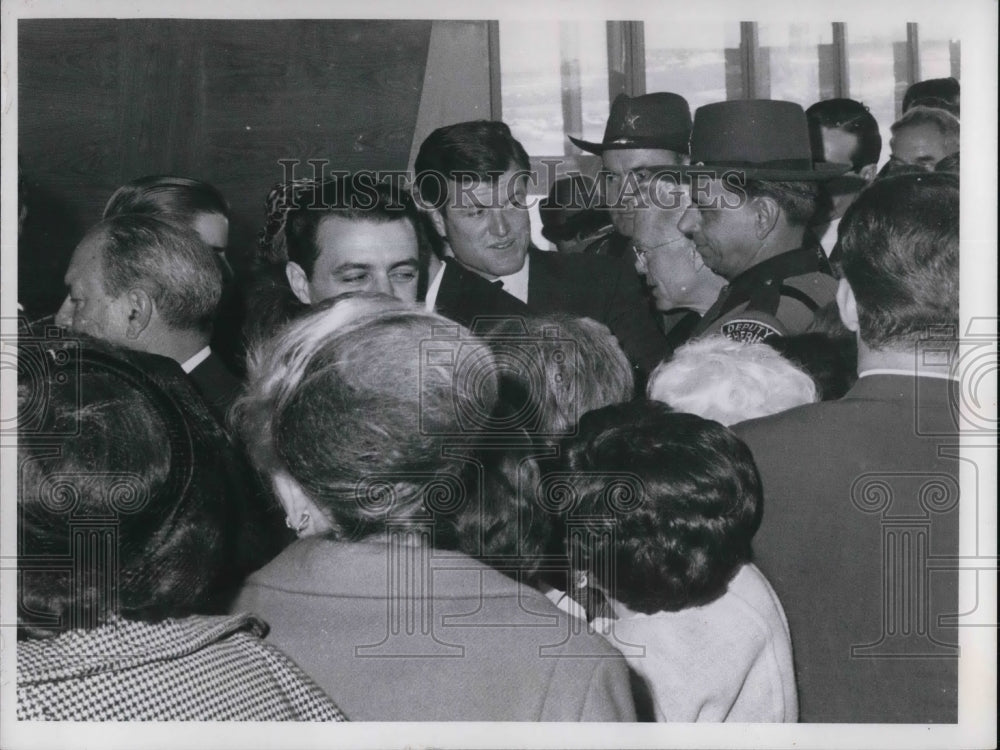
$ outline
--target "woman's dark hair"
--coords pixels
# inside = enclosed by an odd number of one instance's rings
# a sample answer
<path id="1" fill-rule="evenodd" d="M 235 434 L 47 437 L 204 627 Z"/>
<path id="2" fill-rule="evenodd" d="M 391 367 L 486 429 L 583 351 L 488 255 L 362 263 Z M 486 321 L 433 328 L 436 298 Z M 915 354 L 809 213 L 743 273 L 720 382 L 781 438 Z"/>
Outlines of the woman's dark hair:
<path id="1" fill-rule="evenodd" d="M 241 535 L 246 516 L 241 476 L 247 473 L 224 433 L 174 362 L 161 357 L 126 351 L 88 339 L 21 347 L 18 354 L 19 528 L 20 605 L 18 615 L 19 636 L 44 637 L 69 629 L 98 627 L 116 617 L 149 621 L 192 614 L 226 611 L 230 589 L 261 560 L 248 560 Z"/>
<path id="2" fill-rule="evenodd" d="M 720 596 L 739 567 L 752 559 L 751 541 L 759 526 L 762 514 L 762 488 L 749 448 L 724 426 L 691 414 L 673 413 L 668 406 L 651 401 L 610 406 L 585 415 L 580 421 L 579 434 L 565 443 L 565 467 L 574 501 L 566 513 L 567 547 L 575 568 L 587 571 L 612 597 L 639 612 L 673 611 L 706 603 Z"/>
<path id="3" fill-rule="evenodd" d="M 851 157 L 851 163 L 854 170 L 858 170 L 869 164 L 877 164 L 881 155 L 882 141 L 877 122 L 866 106 L 860 102 L 849 98 L 836 98 L 816 102 L 806 110 L 814 161 L 824 162 L 824 146 L 822 138 L 822 128 L 836 129 L 858 137 L 857 145 Z"/>
<path id="4" fill-rule="evenodd" d="M 112 195 L 105 207 L 102 218 L 134 213 L 173 216 L 190 225 L 198 214 L 219 214 L 229 219 L 229 207 L 221 192 L 211 184 L 197 179 L 168 175 L 152 175 L 136 179 L 117 189 Z"/>

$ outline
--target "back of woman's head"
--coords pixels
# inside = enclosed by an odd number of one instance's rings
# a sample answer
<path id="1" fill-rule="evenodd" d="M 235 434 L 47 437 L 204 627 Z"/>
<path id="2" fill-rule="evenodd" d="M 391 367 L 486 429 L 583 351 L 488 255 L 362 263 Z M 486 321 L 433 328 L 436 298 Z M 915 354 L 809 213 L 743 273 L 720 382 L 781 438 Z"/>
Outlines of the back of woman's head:
<path id="1" fill-rule="evenodd" d="M 181 372 L 174 375 L 161 358 L 85 340 L 48 347 L 24 347 L 19 353 L 19 566 L 23 570 L 19 634 L 42 637 L 65 629 L 97 627 L 116 616 L 144 620 L 223 610 L 222 589 L 235 583 L 240 503 L 226 454 L 229 443 Z"/>
<path id="2" fill-rule="evenodd" d="M 607 407 L 583 416 L 577 437 L 565 443 L 565 465 L 572 503 L 566 510 L 567 546 L 575 567 L 588 571 L 609 594 L 633 609 L 646 613 L 680 609 L 705 603 L 721 595 L 735 571 L 751 558 L 751 540 L 760 524 L 762 509 L 761 483 L 749 449 L 724 426 L 691 414 L 675 413 L 662 403 L 632 403 Z"/>
<path id="3" fill-rule="evenodd" d="M 316 310 L 282 330 L 252 358 L 247 394 L 235 409 L 237 428 L 251 446 L 255 463 L 265 474 L 289 473 L 325 514 L 336 534 L 355 539 L 378 532 L 389 522 L 428 516 L 425 501 L 428 492 L 465 492 L 452 478 L 460 473 L 461 459 L 447 457 L 445 445 L 477 429 L 476 414 L 491 414 L 497 396 L 496 369 L 489 350 L 465 330 L 441 316 L 415 308 L 394 306 L 343 319 L 343 302 Z"/>

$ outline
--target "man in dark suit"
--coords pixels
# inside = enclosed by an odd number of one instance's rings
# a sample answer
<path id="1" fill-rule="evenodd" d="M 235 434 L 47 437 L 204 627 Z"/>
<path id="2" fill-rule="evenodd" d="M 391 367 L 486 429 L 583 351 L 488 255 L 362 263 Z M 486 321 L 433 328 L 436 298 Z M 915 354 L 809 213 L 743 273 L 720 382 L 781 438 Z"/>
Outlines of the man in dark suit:
<path id="1" fill-rule="evenodd" d="M 222 292 L 222 273 L 211 250 L 193 229 L 149 215 L 124 214 L 107 218 L 90 230 L 74 251 L 64 279 L 69 292 L 56 317 L 57 325 L 129 348 L 169 357 L 180 364 L 220 421 L 240 391 L 239 381 L 209 347 L 213 322 Z"/>
<path id="2" fill-rule="evenodd" d="M 592 318 L 606 325 L 614 333 L 639 374 L 649 371 L 667 351 L 665 342 L 642 295 L 640 282 L 627 261 L 606 256 L 570 255 L 543 252 L 531 246 L 529 217 L 526 208 L 529 180 L 532 176 L 528 155 L 503 122 L 483 121 L 460 123 L 435 130 L 423 143 L 415 162 L 415 187 L 445 245 L 446 263 L 429 285 L 426 305 L 467 326 L 476 317 L 557 312 Z"/>
<path id="3" fill-rule="evenodd" d="M 792 634 L 802 722 L 957 722 L 957 633 L 953 619 L 958 610 L 958 429 L 954 409 L 957 391 L 953 367 L 959 306 L 959 182 L 951 175 L 902 176 L 877 182 L 861 194 L 842 219 L 840 234 L 844 274 L 836 298 L 844 324 L 857 336 L 859 380 L 843 399 L 809 405 L 733 427 L 754 453 L 763 481 L 766 508 L 755 542 L 756 562 L 772 583 L 784 606 Z"/>

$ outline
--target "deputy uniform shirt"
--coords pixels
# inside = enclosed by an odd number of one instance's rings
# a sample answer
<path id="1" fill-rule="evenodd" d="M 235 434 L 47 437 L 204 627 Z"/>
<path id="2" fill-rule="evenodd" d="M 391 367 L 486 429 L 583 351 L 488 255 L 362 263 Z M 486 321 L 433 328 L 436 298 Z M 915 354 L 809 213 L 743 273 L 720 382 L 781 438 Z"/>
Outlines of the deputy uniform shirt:
<path id="1" fill-rule="evenodd" d="M 692 333 L 692 339 L 720 333 L 731 339 L 752 343 L 771 337 L 802 333 L 813 319 L 816 310 L 834 300 L 838 283 L 812 246 L 787 252 L 764 261 L 743 272 L 722 289 L 718 298 Z"/>

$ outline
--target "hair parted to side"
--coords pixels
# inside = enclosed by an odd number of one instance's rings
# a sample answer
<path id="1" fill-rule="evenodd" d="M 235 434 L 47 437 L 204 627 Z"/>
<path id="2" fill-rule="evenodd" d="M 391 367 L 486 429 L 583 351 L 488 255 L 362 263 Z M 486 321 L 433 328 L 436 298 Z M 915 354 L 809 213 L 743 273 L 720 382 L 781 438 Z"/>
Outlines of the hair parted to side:
<path id="1" fill-rule="evenodd" d="M 959 180 L 953 173 L 925 173 L 879 179 L 860 194 L 844 215 L 839 232 L 843 272 L 856 298 L 861 340 L 871 349 L 912 349 L 913 343 L 927 336 L 930 328 L 948 327 L 958 331 L 959 297 Z"/>
<path id="2" fill-rule="evenodd" d="M 439 254 L 439 238 L 428 217 L 417 209 L 410 192 L 390 181 L 380 182 L 366 172 L 341 177 L 336 177 L 314 185 L 307 185 L 295 193 L 284 220 L 283 231 L 287 256 L 285 260 L 297 263 L 310 279 L 320 252 L 317 242 L 318 227 L 327 218 L 334 217 L 349 221 L 381 223 L 405 220 L 413 227 L 417 240 L 420 275 L 418 286 L 418 296 L 422 297 L 427 285 L 427 267 L 432 254 Z"/>
<path id="3" fill-rule="evenodd" d="M 152 175 L 136 179 L 118 188 L 112 195 L 104 209 L 102 219 L 125 214 L 134 213 L 172 216 L 190 226 L 198 214 L 219 214 L 229 219 L 229 207 L 222 193 L 210 183 L 191 178 L 169 175 Z"/>
<path id="4" fill-rule="evenodd" d="M 857 146 L 851 158 L 852 167 L 857 170 L 870 164 L 877 164 L 881 156 L 882 140 L 877 122 L 866 106 L 860 102 L 847 98 L 835 98 L 814 103 L 806 110 L 815 161 L 824 161 L 824 152 L 821 128 L 837 129 L 858 137 Z"/>
<path id="5" fill-rule="evenodd" d="M 22 566 L 18 620 L 19 637 L 48 637 L 69 628 L 99 627 L 115 617 L 147 621 L 225 611 L 229 603 L 223 593 L 251 571 L 239 568 L 238 557 L 246 487 L 239 481 L 238 454 L 180 370 L 161 371 L 162 358 L 82 337 L 55 345 L 62 348 L 38 352 L 29 347 L 19 351 L 18 384 L 19 420 L 19 558 Z M 116 551 L 113 558 L 90 554 L 73 557 L 71 568 L 39 569 L 31 563 L 65 557 L 73 548 L 74 529 L 79 523 L 92 530 L 100 518 L 108 521 L 100 530 Z M 63 363 L 60 371 L 40 371 L 32 358 L 41 355 Z M 39 393 L 46 398 L 43 422 L 32 421 Z M 58 377 L 71 370 L 73 377 Z"/>
<path id="6" fill-rule="evenodd" d="M 656 367 L 650 376 L 647 386 L 647 397 L 667 404 L 677 411 L 692 413 L 727 425 L 780 412 L 802 404 L 815 402 L 818 397 L 815 383 L 809 375 L 765 343 L 742 343 L 720 335 L 694 340 L 677 349 L 673 356 Z"/>
<path id="7" fill-rule="evenodd" d="M 508 125 L 502 122 L 486 120 L 477 120 L 454 124 L 436 129 L 422 143 L 414 164 L 414 185 L 425 207 L 443 209 L 448 199 L 448 181 L 474 176 L 480 180 L 490 180 L 511 169 L 530 171 L 530 160 L 524 148 L 513 136 Z"/>
<path id="8" fill-rule="evenodd" d="M 820 197 L 820 189 L 817 183 L 806 181 L 782 181 L 747 179 L 741 183 L 748 200 L 761 197 L 767 197 L 773 199 L 783 211 L 789 224 L 793 226 L 807 226 L 816 212 Z"/>
<path id="9" fill-rule="evenodd" d="M 761 483 L 749 448 L 725 427 L 695 415 L 675 413 L 659 402 L 633 402 L 600 409 L 581 418 L 579 436 L 565 442 L 565 466 L 574 473 L 574 517 L 587 518 L 590 532 L 585 539 L 574 533 L 567 542 L 574 566 L 581 566 L 613 597 L 630 608 L 648 614 L 704 604 L 720 596 L 739 567 L 751 559 L 753 537 L 759 526 L 763 509 Z M 638 482 L 637 490 L 626 497 L 617 494 L 608 477 L 629 474 Z"/>
<path id="10" fill-rule="evenodd" d="M 152 297 L 159 313 L 166 323 L 176 329 L 202 331 L 210 330 L 222 292 L 222 275 L 213 252 L 193 230 L 183 225 L 150 215 L 124 214 L 105 219 L 88 233 L 101 239 L 105 292 L 115 297 L 135 288 L 142 288 Z"/>
<path id="11" fill-rule="evenodd" d="M 925 125 L 929 125 L 937 129 L 940 134 L 953 145 L 955 151 L 959 151 L 960 135 L 960 122 L 958 118 L 946 111 L 939 108 L 919 105 L 913 107 L 905 112 L 902 117 L 891 125 L 890 130 L 894 135 L 904 128 Z"/>
<path id="12" fill-rule="evenodd" d="M 365 305 L 358 296 L 319 307 L 282 329 L 252 357 L 246 394 L 234 407 L 234 421 L 258 468 L 269 476 L 286 470 L 325 513 L 335 533 L 354 540 L 384 530 L 388 521 L 403 522 L 418 516 L 430 520 L 425 503 L 427 493 L 454 492 L 456 503 L 467 490 L 462 483 L 463 460 L 444 456 L 445 435 L 462 433 L 462 411 L 493 409 L 497 395 L 496 375 L 488 347 L 444 317 L 392 300 L 391 307 L 344 318 L 344 306 Z M 472 384 L 458 378 L 456 362 L 467 355 L 481 358 L 483 376 Z M 422 343 L 433 341 L 436 354 L 449 353 L 451 357 L 423 357 Z M 437 542 L 454 547 L 455 534 L 444 529 Z"/>

